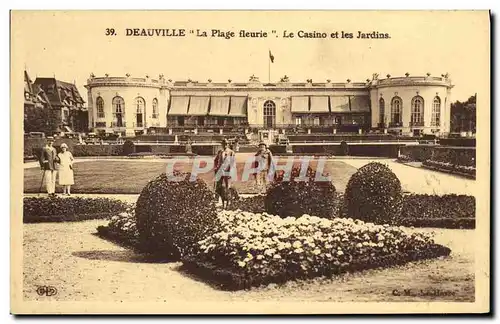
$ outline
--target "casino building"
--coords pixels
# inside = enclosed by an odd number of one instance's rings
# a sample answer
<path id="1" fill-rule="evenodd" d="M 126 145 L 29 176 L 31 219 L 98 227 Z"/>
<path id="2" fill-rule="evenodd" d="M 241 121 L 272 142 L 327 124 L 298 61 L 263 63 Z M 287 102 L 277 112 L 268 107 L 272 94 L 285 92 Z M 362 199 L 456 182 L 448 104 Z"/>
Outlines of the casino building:
<path id="1" fill-rule="evenodd" d="M 406 76 L 381 78 L 376 74 L 364 82 L 349 81 L 338 83 L 328 80 L 319 83 L 309 79 L 305 82 L 291 82 L 286 75 L 277 83 L 261 82 L 257 76 L 251 76 L 247 82 L 213 82 L 210 78 L 207 82 L 167 80 L 162 74 L 156 79 L 149 77 L 133 77 L 129 75 L 122 77 L 96 77 L 92 73 L 87 81 L 89 125 L 97 133 L 120 133 L 128 136 L 153 132 L 158 133 L 170 133 L 191 131 L 195 133 L 208 131 L 221 133 L 245 129 L 260 129 L 314 133 L 364 133 L 368 132 L 389 133 L 413 136 L 428 134 L 440 135 L 449 133 L 450 125 L 451 90 L 453 86 L 447 74 L 440 76 L 410 76 L 407 72 Z"/>

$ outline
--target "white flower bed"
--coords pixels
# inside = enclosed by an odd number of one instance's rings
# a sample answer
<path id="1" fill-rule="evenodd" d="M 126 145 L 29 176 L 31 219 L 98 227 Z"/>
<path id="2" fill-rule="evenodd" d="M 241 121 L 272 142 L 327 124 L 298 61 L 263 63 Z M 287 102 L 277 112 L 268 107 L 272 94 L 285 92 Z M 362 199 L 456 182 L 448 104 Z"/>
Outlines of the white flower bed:
<path id="1" fill-rule="evenodd" d="M 112 217 L 108 225 L 108 227 L 116 233 L 120 233 L 127 236 L 132 237 L 138 237 L 139 235 L 136 225 L 136 222 L 134 208 L 136 206 L 130 206 L 126 211 Z"/>
<path id="2" fill-rule="evenodd" d="M 238 210 L 236 211 L 222 211 L 219 215 L 222 225 L 220 231 L 199 242 L 195 255 L 191 256 L 191 260 L 207 261 L 221 268 L 243 273 L 248 277 L 307 277 L 339 272 L 345 269 L 354 270 L 370 262 L 377 263 L 384 257 L 407 252 L 423 254 L 431 253 L 435 245 L 431 234 L 421 233 L 410 233 L 405 227 L 393 227 L 386 225 L 376 225 L 356 220 L 339 218 L 332 220 L 306 215 L 296 218 L 292 217 L 282 218 L 264 213 L 258 214 Z M 392 266 L 384 262 L 384 266 Z"/>

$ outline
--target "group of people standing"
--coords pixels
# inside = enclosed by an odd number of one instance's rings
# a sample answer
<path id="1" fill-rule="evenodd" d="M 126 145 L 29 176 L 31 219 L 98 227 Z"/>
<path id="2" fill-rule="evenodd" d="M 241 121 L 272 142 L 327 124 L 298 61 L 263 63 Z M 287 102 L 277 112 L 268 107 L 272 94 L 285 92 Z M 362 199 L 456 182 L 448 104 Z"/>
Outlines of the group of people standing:
<path id="1" fill-rule="evenodd" d="M 63 195 L 71 195 L 71 187 L 74 183 L 73 163 L 74 159 L 72 154 L 68 149 L 67 144 L 62 143 L 60 147 L 62 151 L 58 153 L 54 146 L 54 139 L 51 137 L 47 137 L 46 144 L 41 152 L 39 161 L 43 174 L 42 183 L 45 179 L 46 190 L 49 196 L 55 196 L 56 180 L 59 176 L 59 185 L 63 185 Z"/>
<path id="2" fill-rule="evenodd" d="M 235 153 L 228 145 L 227 140 L 223 139 L 221 143 L 222 148 L 218 151 L 214 161 L 214 169 L 216 177 L 215 180 L 215 189 L 217 194 L 222 197 L 223 201 L 226 194 L 231 186 L 231 175 L 232 171 L 236 172 L 236 170 L 232 170 L 232 168 L 236 168 L 235 157 Z M 252 167 L 257 170 L 254 174 L 257 187 L 260 193 L 265 193 L 267 186 L 268 175 L 274 166 L 273 156 L 266 143 L 260 141 L 259 147 L 255 155 L 255 160 Z M 224 171 L 220 169 L 224 167 Z"/>

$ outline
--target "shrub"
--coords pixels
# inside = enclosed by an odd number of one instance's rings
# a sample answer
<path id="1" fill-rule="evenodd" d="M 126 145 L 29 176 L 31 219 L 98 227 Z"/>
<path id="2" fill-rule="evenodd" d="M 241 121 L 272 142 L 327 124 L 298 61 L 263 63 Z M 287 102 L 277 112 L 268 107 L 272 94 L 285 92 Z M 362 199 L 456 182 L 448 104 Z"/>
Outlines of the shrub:
<path id="1" fill-rule="evenodd" d="M 448 255 L 451 251 L 445 247 L 435 244 L 431 234 L 415 232 L 411 233 L 402 228 L 385 225 L 376 225 L 358 220 L 336 218 L 332 220 L 307 215 L 303 215 L 299 218 L 290 217 L 283 219 L 277 216 L 237 211 L 224 211 L 219 214 L 221 225 L 221 230 L 198 242 L 192 254 L 182 258 L 187 266 L 205 276 L 218 276 L 210 279 L 221 280 L 223 288 L 241 289 L 273 282 L 281 282 L 301 278 L 308 278 L 378 267 L 388 267 L 416 260 Z"/>
<path id="2" fill-rule="evenodd" d="M 119 200 L 105 198 L 61 197 L 25 197 L 23 200 L 23 223 L 57 222 L 72 221 L 79 221 L 91 219 L 104 219 L 114 214 L 126 210 L 127 204 Z"/>
<path id="3" fill-rule="evenodd" d="M 117 156 L 122 155 L 123 148 L 122 145 L 74 145 L 73 148 L 72 153 L 75 157 L 90 156 Z"/>
<path id="4" fill-rule="evenodd" d="M 454 165 L 472 167 L 476 168 L 476 149 L 468 147 L 435 147 L 433 151 L 432 157 L 430 159 L 434 161 L 448 163 Z"/>
<path id="5" fill-rule="evenodd" d="M 130 140 L 126 140 L 123 145 L 123 151 L 122 149 L 123 155 L 125 155 L 126 156 L 130 154 L 135 153 L 135 143 Z"/>
<path id="6" fill-rule="evenodd" d="M 177 173 L 173 175 L 177 177 L 184 176 L 184 181 L 172 181 L 166 174 L 162 174 L 149 182 L 142 191 L 137 201 L 135 211 L 141 244 L 150 251 L 170 258 L 177 259 L 191 248 L 194 243 L 204 238 L 210 231 L 216 229 L 217 219 L 214 194 L 209 189 L 204 181 L 198 178 L 194 181 L 190 181 L 190 174 Z"/>
<path id="7" fill-rule="evenodd" d="M 230 210 L 242 210 L 255 213 L 260 213 L 265 212 L 265 196 L 261 195 L 257 195 L 249 197 L 241 197 L 235 200 L 231 201 L 227 209 Z"/>
<path id="8" fill-rule="evenodd" d="M 398 224 L 408 226 L 446 227 L 447 228 L 475 228 L 475 196 L 449 194 L 440 196 L 436 195 L 418 194 L 405 195 L 401 215 Z"/>
<path id="9" fill-rule="evenodd" d="M 391 223 L 399 216 L 402 206 L 402 193 L 401 184 L 398 178 L 387 166 L 377 162 L 372 162 L 359 169 L 356 173 L 351 176 L 346 187 L 345 196 L 345 203 L 348 215 L 353 218 L 376 223 Z"/>
<path id="10" fill-rule="evenodd" d="M 289 180 L 284 179 L 285 174 L 283 171 L 279 173 L 267 191 L 265 201 L 266 212 L 284 217 L 291 216 L 299 216 L 303 214 L 309 214 L 321 217 L 330 218 L 335 217 L 336 203 L 334 199 L 335 192 L 335 188 L 331 181 L 315 181 L 316 173 L 311 167 L 307 168 L 305 181 L 300 181 L 299 176 L 301 171 L 300 167 L 294 167 L 291 172 Z"/>
<path id="11" fill-rule="evenodd" d="M 408 145 L 406 146 L 402 146 L 400 147 L 400 151 L 401 155 L 408 157 L 408 161 L 424 162 L 425 161 L 431 157 L 435 146 L 433 145 Z"/>

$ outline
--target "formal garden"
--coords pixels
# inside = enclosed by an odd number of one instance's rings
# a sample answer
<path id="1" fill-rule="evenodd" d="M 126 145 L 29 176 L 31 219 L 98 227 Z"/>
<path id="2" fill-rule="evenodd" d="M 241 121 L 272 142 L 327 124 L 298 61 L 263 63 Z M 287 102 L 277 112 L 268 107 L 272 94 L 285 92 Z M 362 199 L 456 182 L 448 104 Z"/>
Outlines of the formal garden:
<path id="1" fill-rule="evenodd" d="M 474 300 L 474 274 L 462 269 L 472 266 L 474 259 L 452 258 L 453 246 L 437 242 L 430 228 L 440 231 L 455 231 L 457 239 L 475 228 L 475 198 L 469 195 L 457 194 L 426 194 L 406 192 L 397 176 L 386 164 L 371 162 L 348 173 L 333 167 L 324 169 L 332 176 L 332 182 L 314 182 L 314 165 L 306 171 L 308 181 L 297 181 L 301 168 L 293 167 L 290 181 L 283 181 L 284 173 L 278 173 L 264 195 L 236 196 L 225 210 L 221 208 L 210 184 L 211 179 L 199 178 L 195 181 L 188 181 L 189 175 L 183 170 L 174 171 L 179 175 L 183 175 L 186 181 L 170 182 L 165 174 L 155 175 L 145 183 L 136 202 L 132 204 L 109 198 L 64 198 L 24 197 L 24 223 L 38 223 L 98 220 L 93 231 L 100 239 L 111 242 L 150 263 L 178 263 L 176 270 L 195 282 L 200 282 L 221 291 L 250 291 L 276 285 L 319 280 L 335 285 L 351 275 L 368 278 L 374 273 L 384 275 L 390 288 L 391 276 L 406 271 L 414 276 L 410 283 L 421 275 L 450 289 L 454 294 L 444 297 L 453 300 Z M 343 183 L 340 190 L 335 184 L 336 179 Z M 455 277 L 444 280 L 451 272 Z M 427 267 L 424 262 L 433 262 Z M 430 296 L 438 299 L 445 296 Z"/>

